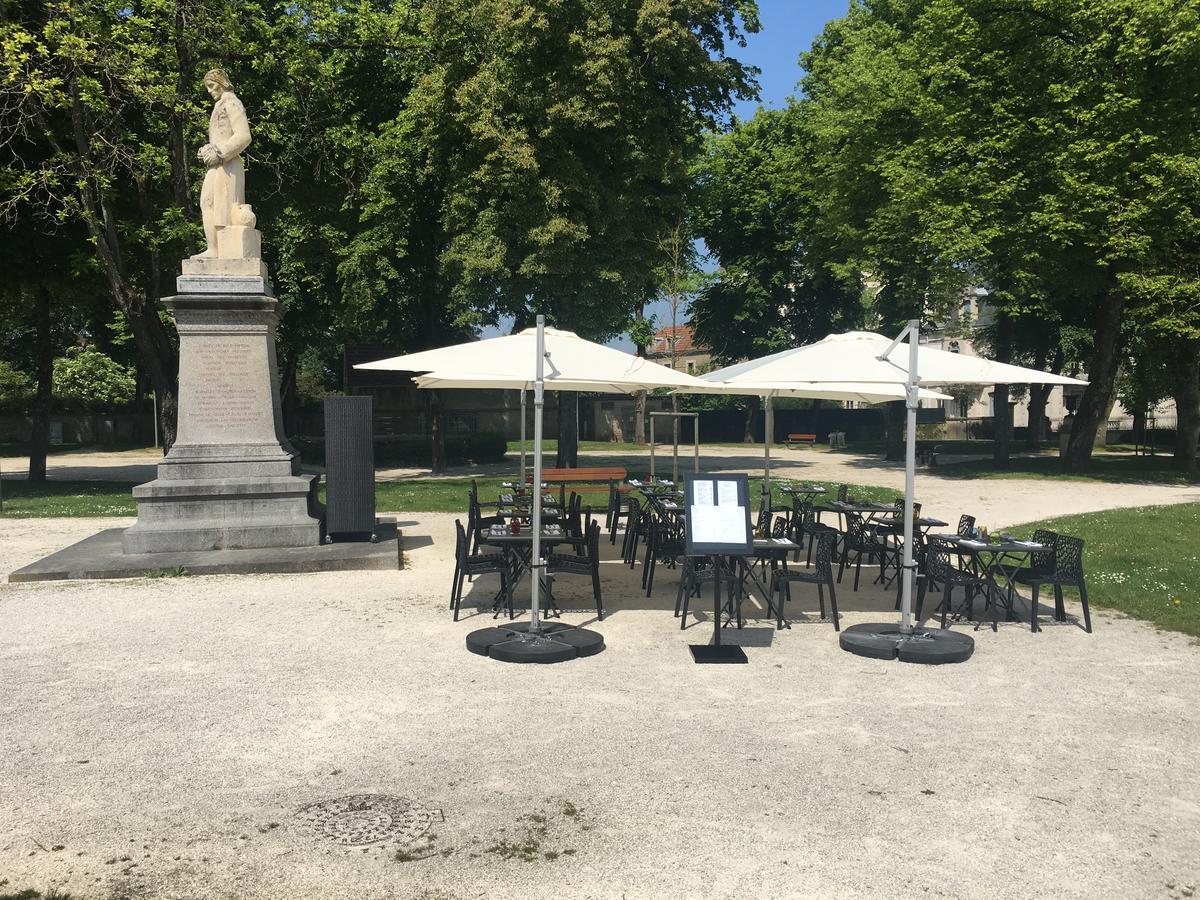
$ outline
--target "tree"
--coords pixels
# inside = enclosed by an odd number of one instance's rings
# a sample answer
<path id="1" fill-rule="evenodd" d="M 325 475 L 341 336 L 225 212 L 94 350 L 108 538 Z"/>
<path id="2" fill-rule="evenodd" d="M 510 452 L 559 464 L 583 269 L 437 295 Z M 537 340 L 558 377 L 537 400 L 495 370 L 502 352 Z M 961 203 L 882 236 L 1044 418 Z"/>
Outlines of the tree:
<path id="1" fill-rule="evenodd" d="M 54 393 L 64 404 L 88 410 L 105 411 L 127 404 L 133 399 L 136 385 L 133 373 L 99 351 L 89 347 L 73 349 L 67 356 L 56 359 L 53 366 Z"/>
<path id="2" fill-rule="evenodd" d="M 959 278 L 994 285 L 994 303 L 1012 319 L 1046 319 L 1093 333 L 1088 379 L 1065 460 L 1072 469 L 1087 464 L 1095 430 L 1108 418 L 1128 320 L 1139 318 L 1151 298 L 1144 281 L 1178 273 L 1178 248 L 1195 208 L 1197 130 L 1194 102 L 1199 68 L 1196 7 L 1167 0 L 1037 0 L 1017 6 L 986 0 L 879 0 L 854 5 L 846 18 L 832 23 L 805 59 L 805 86 L 821 140 L 818 167 L 828 169 L 829 199 L 881 279 L 881 310 L 935 311 Z M 1170 316 L 1187 318 L 1189 306 L 1172 302 Z"/>
<path id="3" fill-rule="evenodd" d="M 591 0 L 565 5 L 547 0 L 452 0 L 425 6 L 423 32 L 430 36 L 431 62 L 416 89 L 414 104 L 420 110 L 445 199 L 439 220 L 446 244 L 440 266 L 454 302 L 485 317 L 513 316 L 520 327 L 544 312 L 552 323 L 599 341 L 623 331 L 636 309 L 654 295 L 658 239 L 682 213 L 687 164 L 705 128 L 717 126 L 732 99 L 754 94 L 753 72 L 726 53 L 728 43 L 741 43 L 741 29 L 758 30 L 757 8 L 753 0 L 688 0 L 667 4 L 651 0 L 618 4 Z M 574 465 L 576 395 L 560 396 L 559 465 Z"/>

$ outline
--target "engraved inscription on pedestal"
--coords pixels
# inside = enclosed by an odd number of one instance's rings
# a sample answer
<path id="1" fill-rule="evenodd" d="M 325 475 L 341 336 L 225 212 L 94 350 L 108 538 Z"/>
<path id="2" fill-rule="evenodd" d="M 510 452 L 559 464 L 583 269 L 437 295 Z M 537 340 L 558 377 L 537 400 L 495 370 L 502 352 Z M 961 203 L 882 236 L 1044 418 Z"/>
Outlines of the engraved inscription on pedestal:
<path id="1" fill-rule="evenodd" d="M 183 444 L 268 442 L 276 440 L 272 415 L 272 402 L 265 349 L 260 338 L 223 335 L 198 335 L 193 339 L 187 359 L 181 353 L 181 373 L 187 371 L 188 377 L 180 382 L 180 409 L 188 414 L 180 416 L 177 439 Z"/>

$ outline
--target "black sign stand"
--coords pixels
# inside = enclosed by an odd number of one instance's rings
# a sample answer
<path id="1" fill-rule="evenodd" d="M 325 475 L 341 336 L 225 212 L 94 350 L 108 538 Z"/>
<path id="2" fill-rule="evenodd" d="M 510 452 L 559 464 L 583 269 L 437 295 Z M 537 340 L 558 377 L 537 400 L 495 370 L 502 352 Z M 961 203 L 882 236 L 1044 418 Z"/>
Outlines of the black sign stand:
<path id="1" fill-rule="evenodd" d="M 722 644 L 722 615 L 721 582 L 727 579 L 733 584 L 736 577 L 726 561 L 727 555 L 744 556 L 753 552 L 753 540 L 750 522 L 748 475 L 719 475 L 693 476 L 685 481 L 686 553 L 690 556 L 705 556 L 710 558 L 713 566 L 714 632 L 711 644 L 690 644 L 689 648 L 695 664 L 748 664 L 748 659 L 741 646 Z M 693 524 L 693 510 L 696 505 L 696 484 L 708 481 L 710 494 L 707 499 L 715 506 L 720 494 L 719 483 L 733 484 L 737 492 L 737 507 L 744 510 L 744 520 L 738 534 L 739 540 L 730 542 L 696 541 L 697 534 Z"/>

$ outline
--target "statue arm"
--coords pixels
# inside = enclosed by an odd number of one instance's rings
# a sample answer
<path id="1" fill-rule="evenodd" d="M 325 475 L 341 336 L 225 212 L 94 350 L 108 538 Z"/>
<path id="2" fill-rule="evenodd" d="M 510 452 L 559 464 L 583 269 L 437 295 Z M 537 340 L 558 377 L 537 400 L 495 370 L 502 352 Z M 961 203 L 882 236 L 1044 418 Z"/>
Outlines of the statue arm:
<path id="1" fill-rule="evenodd" d="M 240 100 L 236 96 L 228 95 L 226 105 L 226 111 L 232 134 L 228 139 L 222 141 L 216 145 L 220 153 L 222 160 L 230 160 L 237 156 L 248 147 L 251 142 L 251 135 L 244 107 Z"/>

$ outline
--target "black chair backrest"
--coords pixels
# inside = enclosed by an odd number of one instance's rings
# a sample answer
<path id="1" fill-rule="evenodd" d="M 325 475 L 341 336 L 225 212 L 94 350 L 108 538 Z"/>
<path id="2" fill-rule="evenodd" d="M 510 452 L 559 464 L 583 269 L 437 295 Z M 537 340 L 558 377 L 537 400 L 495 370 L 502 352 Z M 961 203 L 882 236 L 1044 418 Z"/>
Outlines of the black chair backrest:
<path id="1" fill-rule="evenodd" d="M 830 531 L 819 534 L 818 539 L 815 567 L 816 574 L 823 579 L 832 579 L 832 557 L 836 536 L 835 532 Z"/>
<path id="2" fill-rule="evenodd" d="M 977 518 L 971 515 L 961 514 L 958 524 L 957 531 L 958 536 L 966 536 L 970 535 L 974 527 Z"/>
<path id="3" fill-rule="evenodd" d="M 1083 581 L 1083 572 L 1082 561 L 1084 545 L 1083 539 L 1059 534 L 1055 542 L 1055 580 L 1065 584 L 1080 585 Z"/>
<path id="4" fill-rule="evenodd" d="M 1054 573 L 1056 568 L 1056 546 L 1058 535 L 1053 531 L 1046 529 L 1036 529 L 1033 534 L 1031 540 L 1035 543 L 1043 545 L 1046 549 L 1032 553 L 1030 557 L 1030 568 L 1041 573 Z"/>
<path id="5" fill-rule="evenodd" d="M 466 532 L 463 527 L 461 520 L 455 519 L 456 533 L 456 548 L 455 552 L 456 560 L 461 563 L 466 561 L 468 553 L 468 545 Z"/>
<path id="6" fill-rule="evenodd" d="M 772 528 L 771 536 L 775 538 L 783 538 L 787 536 L 788 524 L 787 520 L 784 517 L 780 516 L 775 521 Z"/>
<path id="7" fill-rule="evenodd" d="M 925 552 L 926 571 L 934 580 L 940 582 L 944 581 L 953 567 L 951 561 L 953 556 L 957 554 L 957 545 L 952 541 L 942 537 L 930 536 Z"/>
<path id="8" fill-rule="evenodd" d="M 586 551 L 589 559 L 593 565 L 598 565 L 599 559 L 599 548 L 600 526 L 599 521 L 590 521 L 586 530 Z"/>
<path id="9" fill-rule="evenodd" d="M 771 519 L 771 515 L 769 509 L 769 501 L 764 497 L 760 505 L 755 528 L 756 533 L 765 536 L 769 533 Z"/>
<path id="10" fill-rule="evenodd" d="M 848 538 L 852 545 L 862 545 L 867 539 L 868 531 L 866 521 L 861 514 L 854 512 L 848 512 L 846 515 L 846 521 L 847 525 L 846 532 Z"/>

